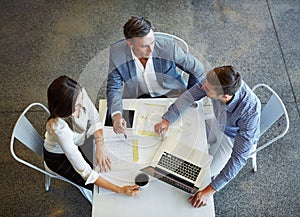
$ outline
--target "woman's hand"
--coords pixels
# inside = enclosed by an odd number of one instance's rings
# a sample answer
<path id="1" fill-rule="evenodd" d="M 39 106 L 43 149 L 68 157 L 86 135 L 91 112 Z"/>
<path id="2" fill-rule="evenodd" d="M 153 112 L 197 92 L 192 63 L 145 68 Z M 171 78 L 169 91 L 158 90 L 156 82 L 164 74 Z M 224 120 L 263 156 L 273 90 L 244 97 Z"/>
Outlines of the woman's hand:
<path id="1" fill-rule="evenodd" d="M 95 164 L 96 166 L 99 165 L 100 172 L 106 172 L 108 169 L 111 170 L 111 162 L 108 156 L 107 156 L 103 147 L 103 141 L 102 144 L 97 144 L 98 142 L 96 141 L 96 147 L 95 160 Z"/>
<path id="2" fill-rule="evenodd" d="M 120 188 L 120 192 L 118 193 L 123 194 L 129 196 L 137 196 L 139 193 L 139 186 L 137 185 L 133 185 L 131 186 L 124 186 Z"/>
<path id="3" fill-rule="evenodd" d="M 139 193 L 140 189 L 138 185 L 125 186 L 121 187 L 114 184 L 104 179 L 100 176 L 99 176 L 95 182 L 94 184 L 95 184 L 99 187 L 109 190 L 116 193 L 125 195 L 130 196 L 137 196 Z"/>

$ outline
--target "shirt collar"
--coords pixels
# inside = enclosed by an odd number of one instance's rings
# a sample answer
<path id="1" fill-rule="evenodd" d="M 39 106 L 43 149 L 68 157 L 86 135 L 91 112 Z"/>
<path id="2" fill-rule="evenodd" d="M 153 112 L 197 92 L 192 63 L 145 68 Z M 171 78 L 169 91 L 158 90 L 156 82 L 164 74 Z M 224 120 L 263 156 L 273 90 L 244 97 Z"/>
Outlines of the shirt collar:
<path id="1" fill-rule="evenodd" d="M 133 60 L 136 60 L 134 61 L 138 60 L 138 59 L 131 48 L 130 49 L 132 56 Z"/>
<path id="2" fill-rule="evenodd" d="M 241 96 L 242 98 L 242 94 L 244 87 L 243 89 L 244 83 L 242 80 L 241 86 L 238 90 L 234 95 L 232 101 L 228 104 L 226 106 L 226 110 L 230 112 L 231 112 L 235 109 L 238 104 L 238 101 L 239 103 Z"/>

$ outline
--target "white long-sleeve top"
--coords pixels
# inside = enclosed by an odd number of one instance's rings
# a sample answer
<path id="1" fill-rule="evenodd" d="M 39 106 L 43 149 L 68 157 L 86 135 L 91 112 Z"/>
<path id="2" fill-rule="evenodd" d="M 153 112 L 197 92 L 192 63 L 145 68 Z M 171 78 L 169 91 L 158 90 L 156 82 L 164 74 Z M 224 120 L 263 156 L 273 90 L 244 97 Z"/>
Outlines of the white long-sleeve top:
<path id="1" fill-rule="evenodd" d="M 72 165 L 75 170 L 86 180 L 86 184 L 94 183 L 99 176 L 90 166 L 84 159 L 81 153 L 77 147 L 83 144 L 86 136 L 88 137 L 98 130 L 103 128 L 103 124 L 100 122 L 100 118 L 98 113 L 94 105 L 87 94 L 86 90 L 82 88 L 83 100 L 83 104 L 84 108 L 82 109 L 78 118 L 74 117 L 73 121 L 84 130 L 80 132 L 72 131 L 67 122 L 61 118 L 50 119 L 47 123 L 44 146 L 48 152 L 61 154 L 64 153 Z"/>

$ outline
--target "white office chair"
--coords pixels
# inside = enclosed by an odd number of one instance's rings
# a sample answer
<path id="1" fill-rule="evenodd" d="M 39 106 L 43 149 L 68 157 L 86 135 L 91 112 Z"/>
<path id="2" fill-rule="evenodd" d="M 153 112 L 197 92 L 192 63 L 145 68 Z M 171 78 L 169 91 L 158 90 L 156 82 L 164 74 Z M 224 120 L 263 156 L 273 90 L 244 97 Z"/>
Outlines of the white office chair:
<path id="1" fill-rule="evenodd" d="M 26 113 L 33 107 L 37 107 L 42 108 L 49 116 L 49 110 L 43 104 L 37 103 L 32 103 L 25 109 L 19 117 L 14 127 L 11 138 L 10 149 L 12 155 L 15 160 L 44 174 L 45 174 L 45 191 L 49 191 L 51 178 L 55 178 L 69 183 L 77 187 L 87 200 L 92 204 L 92 191 L 89 190 L 75 184 L 61 176 L 50 170 L 47 166 L 43 160 L 44 168 L 41 168 L 41 166 L 37 166 L 22 159 L 17 156 L 14 149 L 15 139 L 19 141 L 24 145 L 43 159 L 43 146 L 44 140 L 26 116 Z"/>
<path id="2" fill-rule="evenodd" d="M 262 100 L 262 97 L 258 96 L 260 94 L 255 94 L 259 97 L 262 103 L 262 107 L 260 125 L 260 137 L 274 124 L 284 115 L 285 127 L 282 131 L 278 132 L 278 134 L 272 138 L 268 138 L 268 141 L 263 144 L 253 146 L 249 158 L 252 158 L 252 162 L 253 172 L 257 171 L 256 153 L 260 151 L 284 136 L 287 132 L 289 128 L 289 119 L 287 111 L 282 101 L 275 91 L 266 84 L 257 84 L 251 89 L 258 93 L 259 89 L 265 98 L 267 94 L 269 97 L 265 104 Z"/>
<path id="3" fill-rule="evenodd" d="M 161 38 L 171 40 L 175 42 L 187 53 L 189 52 L 189 47 L 187 43 L 183 39 L 179 37 L 168 33 L 158 32 L 154 32 L 154 36 L 157 38 Z M 178 67 L 178 69 L 181 73 L 186 82 L 188 82 L 188 77 L 189 75 L 180 69 Z"/>

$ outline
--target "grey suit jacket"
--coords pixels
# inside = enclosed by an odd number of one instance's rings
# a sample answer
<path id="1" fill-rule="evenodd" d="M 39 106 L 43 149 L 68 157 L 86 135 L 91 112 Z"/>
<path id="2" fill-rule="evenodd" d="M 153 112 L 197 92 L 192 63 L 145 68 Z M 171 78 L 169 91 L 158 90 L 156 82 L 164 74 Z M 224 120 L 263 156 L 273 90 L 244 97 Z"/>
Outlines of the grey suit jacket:
<path id="1" fill-rule="evenodd" d="M 166 89 L 182 92 L 187 88 L 187 85 L 181 74 L 175 69 L 177 67 L 189 74 L 194 78 L 193 84 L 188 84 L 191 86 L 201 80 L 204 76 L 204 68 L 201 62 L 189 53 L 185 53 L 177 44 L 170 40 L 156 38 L 156 42 L 152 56 L 155 73 L 160 86 Z M 110 46 L 109 68 L 107 84 L 107 99 L 108 113 L 110 114 L 116 111 L 122 111 L 122 98 L 136 98 L 140 95 L 138 82 L 136 74 L 136 67 L 131 52 L 131 50 L 125 39 L 124 39 L 115 43 Z"/>

